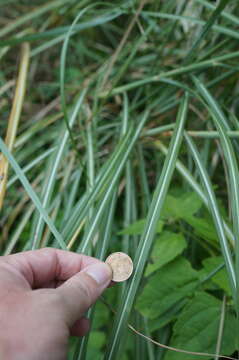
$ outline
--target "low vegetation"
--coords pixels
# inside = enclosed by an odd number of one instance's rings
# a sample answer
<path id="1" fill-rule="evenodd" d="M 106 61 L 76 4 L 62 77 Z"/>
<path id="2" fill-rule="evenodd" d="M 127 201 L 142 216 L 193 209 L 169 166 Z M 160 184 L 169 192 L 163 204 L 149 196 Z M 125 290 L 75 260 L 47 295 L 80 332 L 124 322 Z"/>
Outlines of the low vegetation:
<path id="1" fill-rule="evenodd" d="M 220 354 L 236 357 L 239 344 L 239 183 L 238 158 L 239 149 L 238 92 L 238 70 L 239 8 L 237 1 L 181 0 L 156 1 L 118 0 L 110 3 L 85 0 L 54 0 L 48 1 L 0 0 L 0 104 L 1 118 L 0 159 L 1 255 L 48 246 L 89 254 L 103 260 L 113 251 L 125 251 L 134 260 L 134 272 L 130 280 L 107 290 L 104 296 L 88 314 L 92 322 L 90 335 L 80 340 L 73 337 L 70 342 L 69 359 L 108 359 L 191 360 L 205 357 L 165 349 L 136 334 L 128 324 L 147 337 L 172 347 L 189 351 L 216 354 L 206 359 L 224 359 Z"/>

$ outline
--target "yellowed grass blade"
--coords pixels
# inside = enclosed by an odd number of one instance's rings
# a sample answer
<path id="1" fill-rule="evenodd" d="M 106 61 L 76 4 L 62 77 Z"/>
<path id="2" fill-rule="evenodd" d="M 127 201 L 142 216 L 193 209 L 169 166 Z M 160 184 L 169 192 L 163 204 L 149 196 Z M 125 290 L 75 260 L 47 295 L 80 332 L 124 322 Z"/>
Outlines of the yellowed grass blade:
<path id="1" fill-rule="evenodd" d="M 25 95 L 26 87 L 26 83 L 29 64 L 30 52 L 30 47 L 28 43 L 24 43 L 22 46 L 21 58 L 20 60 L 19 71 L 15 93 L 12 107 L 8 123 L 7 132 L 5 142 L 9 150 L 12 151 L 13 149 L 15 139 L 22 110 Z M 6 158 L 1 154 L 0 157 L 0 209 L 2 209 L 4 199 L 5 195 L 9 164 Z"/>

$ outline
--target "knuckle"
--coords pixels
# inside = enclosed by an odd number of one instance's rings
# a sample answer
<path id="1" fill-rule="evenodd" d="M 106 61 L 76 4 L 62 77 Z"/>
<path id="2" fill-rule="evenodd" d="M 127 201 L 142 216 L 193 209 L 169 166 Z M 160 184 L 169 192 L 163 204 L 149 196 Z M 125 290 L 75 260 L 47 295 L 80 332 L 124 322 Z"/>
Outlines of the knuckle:
<path id="1" fill-rule="evenodd" d="M 79 282 L 75 284 L 75 288 L 79 296 L 80 301 L 83 303 L 85 307 L 89 307 L 92 303 L 94 299 L 92 288 L 93 287 L 89 286 L 89 283 L 83 280 L 83 277 L 82 280 Z"/>
<path id="2" fill-rule="evenodd" d="M 55 249 L 53 248 L 47 247 L 43 247 L 45 248 L 42 248 L 38 251 L 40 251 L 44 254 L 49 255 L 55 254 Z"/>

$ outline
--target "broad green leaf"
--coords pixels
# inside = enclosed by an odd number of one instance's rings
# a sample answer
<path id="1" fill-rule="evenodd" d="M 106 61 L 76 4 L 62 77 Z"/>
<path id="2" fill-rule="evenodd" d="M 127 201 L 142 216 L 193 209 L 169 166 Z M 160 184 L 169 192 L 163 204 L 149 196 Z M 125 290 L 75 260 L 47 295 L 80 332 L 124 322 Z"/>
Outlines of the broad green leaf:
<path id="1" fill-rule="evenodd" d="M 151 319 L 148 321 L 149 329 L 151 333 L 155 331 L 160 329 L 168 324 L 172 321 L 175 321 L 177 318 L 178 314 L 187 302 L 188 300 L 187 298 L 183 298 L 185 299 L 181 300 L 173 305 L 172 307 L 160 316 L 155 319 Z"/>
<path id="2" fill-rule="evenodd" d="M 92 331 L 90 335 L 89 344 L 89 348 L 93 347 L 91 348 L 99 349 L 104 345 L 106 341 L 106 337 L 104 333 L 100 331 Z"/>
<path id="3" fill-rule="evenodd" d="M 149 263 L 146 269 L 145 275 L 147 276 L 159 269 L 164 265 L 168 263 L 174 259 L 181 254 L 184 249 L 186 248 L 187 244 L 182 234 L 175 233 L 167 231 L 164 231 L 156 240 L 152 252 L 151 256 L 152 260 L 152 263 Z"/>
<path id="4" fill-rule="evenodd" d="M 185 307 L 178 318 L 173 330 L 173 336 L 170 345 L 177 348 L 197 352 L 215 353 L 217 341 L 221 312 L 221 302 L 213 296 L 206 293 L 196 293 L 195 296 Z M 229 355 L 233 353 L 235 349 L 235 344 L 234 340 L 235 336 L 236 320 L 232 314 L 228 312 L 226 314 L 223 332 L 220 354 Z M 165 360 L 184 360 L 188 359 L 193 360 L 199 359 L 200 357 L 171 351 L 166 352 Z"/>
<path id="5" fill-rule="evenodd" d="M 93 359 L 96 360 L 101 360 L 103 355 L 101 351 L 100 351 L 104 345 L 106 341 L 106 336 L 104 332 L 96 331 L 92 331 L 90 334 L 89 342 L 87 348 L 88 349 L 86 359 L 89 360 Z"/>
<path id="6" fill-rule="evenodd" d="M 195 288 L 198 283 L 198 274 L 191 266 L 189 262 L 184 258 L 180 257 L 169 263 L 159 270 L 151 277 L 149 279 L 141 294 L 138 298 L 136 305 L 136 309 L 144 316 L 153 319 L 159 316 L 172 307 L 177 302 L 185 297 L 189 296 Z"/>
<path id="7" fill-rule="evenodd" d="M 194 214 L 200 209 L 202 205 L 202 201 L 199 197 L 195 192 L 185 192 L 187 193 L 183 193 L 179 196 L 168 195 L 166 198 L 163 210 L 163 217 L 170 218 L 172 217 L 178 219 L 178 218 L 182 218 L 193 215 Z"/>
<path id="8" fill-rule="evenodd" d="M 107 323 L 109 316 L 109 311 L 103 303 L 99 302 L 97 302 L 95 306 L 94 321 L 93 319 L 92 327 L 94 330 L 98 329 L 107 324 Z"/>
<path id="9" fill-rule="evenodd" d="M 166 197 L 164 206 L 162 212 L 162 219 L 168 219 L 172 218 L 177 219 L 181 218 L 183 219 L 196 213 L 200 209 L 202 205 L 202 201 L 199 197 L 195 192 L 187 192 L 180 195 L 181 196 L 167 195 Z M 137 235 L 142 233 L 147 219 L 142 219 L 135 222 L 128 227 L 118 233 L 118 235 Z M 159 234 L 162 230 L 163 222 L 162 220 L 158 222 L 157 231 Z"/>
<path id="10" fill-rule="evenodd" d="M 217 242 L 218 240 L 217 234 L 216 233 L 215 228 L 211 220 L 212 219 L 201 218 L 194 216 L 185 216 L 185 221 L 193 227 L 196 234 L 201 237 L 207 241 Z"/>
<path id="11" fill-rule="evenodd" d="M 231 295 L 232 294 L 230 286 L 228 279 L 226 268 L 224 267 L 214 275 L 211 279 L 212 282 L 216 284 L 222 289 L 229 295 Z M 202 262 L 204 267 L 203 268 L 201 272 L 204 276 L 208 275 L 211 272 L 221 264 L 225 261 L 224 260 L 223 257 L 219 256 L 215 257 L 211 257 L 206 259 Z"/>
<path id="12" fill-rule="evenodd" d="M 176 164 L 176 168 L 177 170 L 183 178 L 194 191 L 195 191 L 202 201 L 207 208 L 210 209 L 210 203 L 208 197 L 208 195 L 198 183 L 192 175 L 190 171 L 183 165 L 181 161 L 177 160 Z M 225 232 L 231 244 L 235 244 L 235 237 L 231 229 L 226 222 L 224 217 L 222 220 L 224 228 L 225 228 Z M 168 154 L 168 149 L 161 142 L 157 142 L 156 145 L 165 156 Z M 185 137 L 186 139 L 187 141 L 187 137 Z M 224 213 L 224 209 L 222 212 Z M 219 204 L 220 206 L 220 201 Z"/>
<path id="13" fill-rule="evenodd" d="M 118 235 L 137 235 L 142 233 L 143 232 L 146 221 L 146 219 L 142 219 L 135 222 L 123 230 L 118 233 Z M 159 233 L 161 232 L 164 224 L 162 221 L 159 221 L 157 225 L 156 232 Z"/>

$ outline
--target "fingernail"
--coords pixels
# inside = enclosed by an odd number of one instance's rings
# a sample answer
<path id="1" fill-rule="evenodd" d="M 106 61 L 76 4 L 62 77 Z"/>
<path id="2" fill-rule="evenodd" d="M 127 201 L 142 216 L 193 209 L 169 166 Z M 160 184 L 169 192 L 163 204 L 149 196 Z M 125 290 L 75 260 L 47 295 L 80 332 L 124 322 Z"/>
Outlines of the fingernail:
<path id="1" fill-rule="evenodd" d="M 88 274 L 90 276 L 101 286 L 107 286 L 111 280 L 112 278 L 112 271 L 109 265 L 106 264 L 102 262 L 103 263 L 98 263 L 90 266 L 83 271 Z"/>

